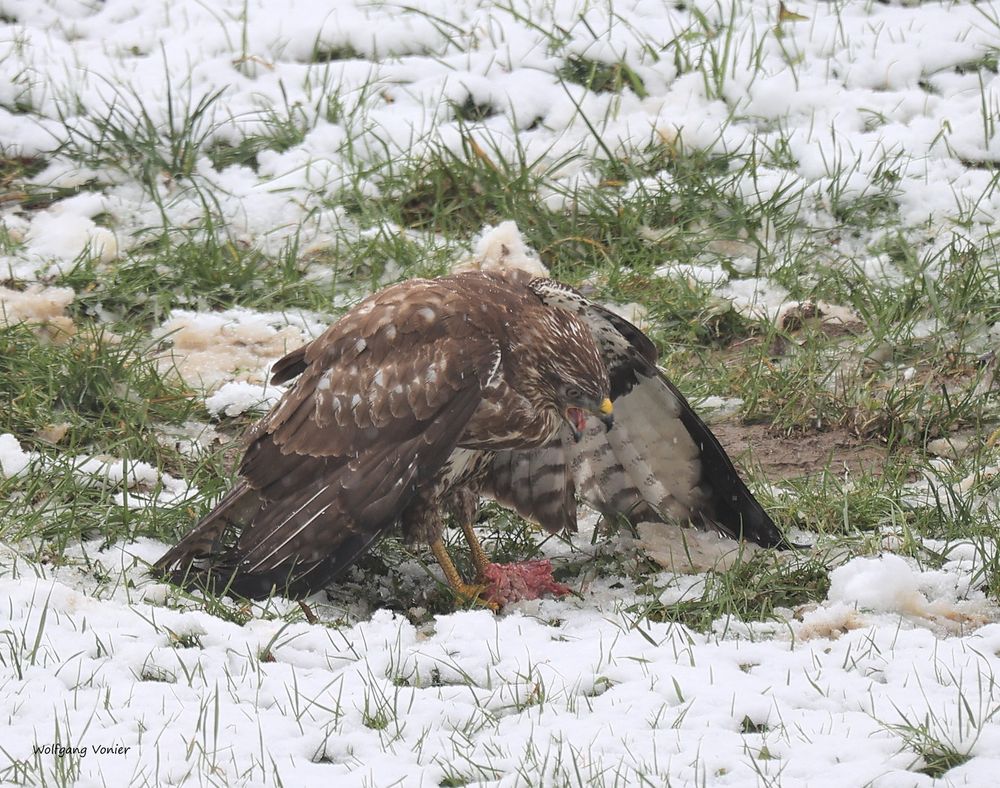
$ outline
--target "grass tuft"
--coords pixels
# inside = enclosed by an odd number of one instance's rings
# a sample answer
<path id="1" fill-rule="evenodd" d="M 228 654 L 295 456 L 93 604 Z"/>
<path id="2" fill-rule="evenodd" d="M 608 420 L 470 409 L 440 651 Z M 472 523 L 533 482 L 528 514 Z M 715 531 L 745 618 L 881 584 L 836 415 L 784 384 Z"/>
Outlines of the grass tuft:
<path id="1" fill-rule="evenodd" d="M 775 618 L 777 608 L 793 608 L 804 604 L 823 600 L 829 588 L 828 567 L 815 557 L 795 562 L 761 552 L 742 559 L 728 569 L 708 573 L 698 596 L 667 604 L 657 600 L 664 589 L 647 586 L 639 589 L 650 596 L 649 601 L 636 603 L 629 610 L 639 621 L 678 622 L 697 630 L 706 630 L 717 620 L 732 616 L 742 621 L 757 621 Z"/>
<path id="2" fill-rule="evenodd" d="M 623 62 L 609 64 L 599 62 L 578 56 L 570 56 L 557 72 L 557 76 L 568 82 L 580 85 L 596 93 L 608 92 L 619 93 L 628 88 L 640 98 L 648 97 L 648 92 L 642 79 L 633 69 Z"/>

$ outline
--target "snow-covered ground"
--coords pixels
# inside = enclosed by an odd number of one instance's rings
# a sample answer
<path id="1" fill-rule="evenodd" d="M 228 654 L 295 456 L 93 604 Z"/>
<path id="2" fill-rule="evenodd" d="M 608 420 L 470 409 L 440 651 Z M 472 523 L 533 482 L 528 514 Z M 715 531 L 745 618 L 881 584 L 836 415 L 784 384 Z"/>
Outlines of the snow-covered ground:
<path id="1" fill-rule="evenodd" d="M 547 166 L 552 210 L 571 207 L 573 192 L 598 186 L 601 157 L 637 155 L 651 144 L 709 153 L 775 151 L 740 188 L 751 203 L 794 193 L 798 220 L 826 229 L 839 202 L 889 192 L 898 207 L 898 233 L 927 255 L 962 238 L 979 245 L 995 228 L 1000 202 L 993 165 L 1000 160 L 999 3 L 802 3 L 779 16 L 779 3 L 536 0 L 387 3 L 239 0 L 0 0 L 0 148 L 5 156 L 44 156 L 48 164 L 32 181 L 47 188 L 99 184 L 35 212 L 1 206 L 0 279 L 42 283 L 84 254 L 110 265 L 144 242 L 148 228 L 196 225 L 208 193 L 234 240 L 274 254 L 294 238 L 307 253 L 368 233 L 334 199 L 346 185 L 377 195 L 385 169 L 442 145 L 460 152 L 471 132 L 485 149 Z M 500 615 L 475 610 L 426 619 L 314 603 L 324 624 L 287 623 L 281 602 L 247 612 L 242 626 L 193 608 L 143 574 L 165 545 L 141 539 L 109 548 L 93 541 L 72 548 L 57 566 L 30 560 L 17 545 L 0 546 L 0 782 L 93 785 L 591 785 L 858 786 L 993 785 L 1000 765 L 1000 615 L 982 591 L 985 542 L 924 545 L 943 553 L 931 568 L 891 554 L 850 560 L 833 569 L 827 600 L 773 622 L 717 621 L 707 634 L 629 614 L 638 592 L 626 577 L 590 576 L 576 598 L 518 603 Z M 324 325 L 317 315 L 192 310 L 166 315 L 155 335 L 172 337 L 178 374 L 202 396 L 211 415 L 234 415 L 276 394 L 262 385 L 269 363 Z M 257 153 L 257 165 L 216 169 L 201 156 L 183 181 L 155 171 L 144 184 L 94 120 L 143 119 L 162 130 L 219 90 L 195 125 L 203 145 L 239 143 L 286 119 L 305 131 L 300 143 Z M 728 267 L 664 259 L 661 274 L 703 281 L 747 314 L 778 314 L 789 296 L 737 248 Z M 73 472 L 130 488 L 121 506 L 186 506 L 198 491 L 146 464 L 80 457 Z M 626 66 L 643 88 L 597 93 L 556 75 L 570 57 Z M 901 281 L 898 263 L 877 250 L 878 228 L 840 240 L 837 251 L 882 286 Z M 59 321 L 73 293 L 39 289 L 3 295 L 3 321 Z M 33 473 L 47 460 L 0 435 L 0 477 Z M 665 604 L 687 597 L 705 576 L 663 574 Z M 942 480 L 913 482 L 913 504 L 934 506 Z M 458 122 L 454 108 L 470 101 L 496 110 L 484 120 Z M 765 243 L 795 244 L 794 232 L 764 227 Z M 955 492 L 981 504 L 982 483 Z M 652 185 L 670 189 L 668 171 Z"/>
<path id="2" fill-rule="evenodd" d="M 981 625 L 974 602 L 955 609 L 971 564 L 959 556 L 940 571 L 922 573 L 897 556 L 856 560 L 834 571 L 829 601 L 786 622 L 748 625 L 721 621 L 706 635 L 676 624 L 641 622 L 623 611 L 630 595 L 607 578 L 596 579 L 579 600 L 522 603 L 503 616 L 475 610 L 446 615 L 420 627 L 387 611 L 339 628 L 256 619 L 242 626 L 201 613 L 163 608 L 164 586 L 143 585 L 132 556 L 154 561 L 163 547 L 144 541 L 98 557 L 102 570 L 134 578 L 139 584 L 92 596 L 93 581 L 77 570 L 46 571 L 4 555 L 8 576 L 0 582 L 5 601 L 4 754 L 8 759 L 52 763 L 82 784 L 244 783 L 266 785 L 685 785 L 931 786 L 931 778 L 915 773 L 921 730 L 973 758 L 947 774 L 947 784 L 988 786 L 1000 761 L 996 676 L 1000 670 L 1000 624 Z M 78 750 L 33 756 L 33 747 L 55 743 Z M 101 746 L 129 748 L 121 754 L 99 754 Z"/>
<path id="3" fill-rule="evenodd" d="M 65 144 L 74 151 L 92 151 L 104 120 L 114 126 L 147 119 L 154 128 L 180 130 L 189 117 L 205 146 L 266 134 L 278 117 L 306 130 L 304 140 L 284 151 L 261 150 L 257 169 L 235 165 L 217 173 L 203 157 L 192 168 L 212 194 L 232 236 L 274 250 L 295 233 L 307 244 L 330 242 L 348 217 L 323 199 L 351 182 L 375 193 L 380 181 L 363 176 L 390 161 L 412 161 L 439 144 L 460 150 L 470 128 L 482 147 L 542 164 L 566 160 L 551 177 L 570 188 L 596 185 L 599 177 L 586 163 L 592 157 L 629 154 L 656 142 L 683 149 L 716 152 L 782 150 L 792 166 L 761 165 L 744 187 L 746 200 L 759 201 L 801 188 L 817 200 L 813 218 L 817 226 L 829 225 L 830 202 L 878 192 L 890 183 L 904 223 L 929 243 L 948 244 L 951 232 L 982 235 L 992 227 L 1000 208 L 991 170 L 981 165 L 999 158 L 997 74 L 977 68 L 996 54 L 1000 22 L 995 4 L 823 4 L 805 9 L 805 19 L 778 22 L 773 2 L 663 4 L 657 0 L 606 4 L 558 0 L 500 5 L 472 0 L 448 3 L 266 2 L 102 2 L 5 0 L 0 49 L 0 104 L 31 109 L 31 113 L 0 112 L 0 137 L 7 152 L 30 156 Z M 96 176 L 108 186 L 6 224 L 28 241 L 24 252 L 0 262 L 19 277 L 72 260 L 87 246 L 103 259 L 114 259 L 137 241 L 136 229 L 195 221 L 205 209 L 201 193 L 165 179 L 155 202 L 107 142 L 89 168 L 59 155 L 34 181 L 51 186 L 73 186 Z M 593 92 L 556 74 L 573 55 L 598 64 L 624 63 L 642 83 L 644 98 L 631 91 Z M 455 107 L 469 99 L 496 112 L 479 123 L 458 122 Z M 861 260 L 875 278 L 893 276 L 880 259 Z M 219 90 L 223 94 L 196 117 L 193 108 Z M 92 221 L 102 212 L 114 216 L 114 231 Z M 680 54 L 701 67 L 679 71 Z M 552 193 L 555 208 L 567 193 Z"/>

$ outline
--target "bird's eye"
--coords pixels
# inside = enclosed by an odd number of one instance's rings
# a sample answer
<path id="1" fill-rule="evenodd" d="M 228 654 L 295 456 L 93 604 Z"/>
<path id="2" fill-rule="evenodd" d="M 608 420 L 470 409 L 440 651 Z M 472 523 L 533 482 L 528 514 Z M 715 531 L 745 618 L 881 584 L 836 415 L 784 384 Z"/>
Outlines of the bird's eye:
<path id="1" fill-rule="evenodd" d="M 578 400 L 581 398 L 582 394 L 581 390 L 575 386 L 569 386 L 564 390 L 565 397 L 569 400 Z"/>

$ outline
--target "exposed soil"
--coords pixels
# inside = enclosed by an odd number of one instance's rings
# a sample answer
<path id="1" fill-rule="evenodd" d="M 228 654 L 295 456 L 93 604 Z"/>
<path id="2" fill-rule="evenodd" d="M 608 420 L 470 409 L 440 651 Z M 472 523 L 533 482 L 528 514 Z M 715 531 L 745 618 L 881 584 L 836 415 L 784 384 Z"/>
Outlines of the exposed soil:
<path id="1" fill-rule="evenodd" d="M 759 467 L 763 475 L 772 481 L 777 481 L 809 475 L 828 470 L 839 473 L 847 471 L 854 475 L 860 473 L 880 473 L 885 461 L 886 447 L 860 438 L 843 428 L 803 435 L 785 436 L 774 432 L 767 425 L 759 424 L 746 425 L 732 422 L 712 423 L 711 428 L 726 450 L 738 465 L 751 465 Z"/>

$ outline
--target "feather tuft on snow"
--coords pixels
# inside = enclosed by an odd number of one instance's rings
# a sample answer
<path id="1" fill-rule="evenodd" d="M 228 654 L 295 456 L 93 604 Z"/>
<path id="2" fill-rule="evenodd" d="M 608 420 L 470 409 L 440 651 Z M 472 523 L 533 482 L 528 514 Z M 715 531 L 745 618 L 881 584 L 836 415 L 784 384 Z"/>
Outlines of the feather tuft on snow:
<path id="1" fill-rule="evenodd" d="M 648 557 L 667 570 L 684 574 L 727 569 L 742 557 L 746 557 L 762 549 L 756 545 L 746 542 L 736 542 L 713 533 L 669 523 L 644 522 L 637 525 L 639 537 L 638 545 Z"/>
<path id="2" fill-rule="evenodd" d="M 454 266 L 454 271 L 480 270 L 487 271 L 499 271 L 513 269 L 521 269 L 539 277 L 549 277 L 549 271 L 539 259 L 536 252 L 525 243 L 516 222 L 509 220 L 494 226 L 486 226 L 476 240 L 472 257 L 462 261 Z"/>

